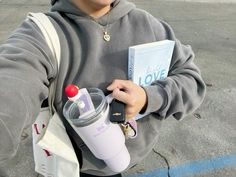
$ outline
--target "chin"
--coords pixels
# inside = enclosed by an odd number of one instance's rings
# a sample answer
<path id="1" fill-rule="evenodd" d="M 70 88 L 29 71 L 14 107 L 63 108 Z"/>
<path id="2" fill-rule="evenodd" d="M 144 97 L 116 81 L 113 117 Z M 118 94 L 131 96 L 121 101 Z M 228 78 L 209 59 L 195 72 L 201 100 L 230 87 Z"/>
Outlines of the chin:
<path id="1" fill-rule="evenodd" d="M 102 7 L 107 6 L 114 2 L 116 0 L 88 0 L 86 1 L 90 1 L 95 5 Z"/>

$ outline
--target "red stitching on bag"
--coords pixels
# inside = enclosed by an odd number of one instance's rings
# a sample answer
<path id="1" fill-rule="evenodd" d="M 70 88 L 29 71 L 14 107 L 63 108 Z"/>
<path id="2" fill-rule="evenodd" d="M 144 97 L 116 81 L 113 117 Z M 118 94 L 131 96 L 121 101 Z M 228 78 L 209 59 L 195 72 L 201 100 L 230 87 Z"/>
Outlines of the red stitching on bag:
<path id="1" fill-rule="evenodd" d="M 34 124 L 34 128 L 36 132 L 37 135 L 41 134 L 40 133 L 38 128 L 38 124 Z M 42 124 L 42 129 L 43 129 L 47 126 L 45 124 Z"/>
<path id="2" fill-rule="evenodd" d="M 34 124 L 34 128 L 36 132 L 36 134 L 40 134 L 38 130 L 37 124 Z"/>
<path id="3" fill-rule="evenodd" d="M 48 150 L 44 149 L 43 149 L 47 156 L 47 157 L 52 156 Z"/>

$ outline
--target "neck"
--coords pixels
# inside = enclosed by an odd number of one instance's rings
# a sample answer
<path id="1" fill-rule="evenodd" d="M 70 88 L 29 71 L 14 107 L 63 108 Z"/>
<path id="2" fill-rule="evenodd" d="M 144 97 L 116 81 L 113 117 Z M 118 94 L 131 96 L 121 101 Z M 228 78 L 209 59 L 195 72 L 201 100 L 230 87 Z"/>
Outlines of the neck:
<path id="1" fill-rule="evenodd" d="M 98 18 L 106 14 L 110 11 L 111 5 L 112 4 L 104 5 L 100 5 L 100 6 L 96 4 L 90 3 L 88 2 L 90 1 L 85 2 L 87 1 L 78 0 L 74 0 L 74 3 L 77 7 L 90 16 L 94 18 Z"/>

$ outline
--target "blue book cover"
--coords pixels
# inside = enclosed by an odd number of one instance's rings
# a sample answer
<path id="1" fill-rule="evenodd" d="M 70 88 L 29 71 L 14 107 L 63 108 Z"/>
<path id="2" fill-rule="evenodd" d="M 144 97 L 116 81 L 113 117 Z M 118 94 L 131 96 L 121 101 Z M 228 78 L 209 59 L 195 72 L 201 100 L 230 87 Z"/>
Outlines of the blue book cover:
<path id="1" fill-rule="evenodd" d="M 129 79 L 133 81 L 135 83 L 141 86 L 145 86 L 150 85 L 153 81 L 163 79 L 167 77 L 171 60 L 175 43 L 175 41 L 167 40 L 163 40 L 161 41 L 153 42 L 129 47 L 128 74 Z"/>

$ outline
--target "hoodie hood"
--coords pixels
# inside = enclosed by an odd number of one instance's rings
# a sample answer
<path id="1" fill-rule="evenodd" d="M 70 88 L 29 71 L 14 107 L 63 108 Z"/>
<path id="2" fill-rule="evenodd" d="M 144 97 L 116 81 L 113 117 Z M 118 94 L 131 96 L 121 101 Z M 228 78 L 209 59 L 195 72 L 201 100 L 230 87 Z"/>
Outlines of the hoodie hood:
<path id="1" fill-rule="evenodd" d="M 95 20 L 102 25 L 106 25 L 107 23 L 107 15 L 109 15 L 109 23 L 112 23 L 121 18 L 127 14 L 133 9 L 135 8 L 135 5 L 132 3 L 125 0 L 116 0 L 112 3 L 112 7 L 109 13 Z M 80 9 L 73 4 L 72 1 L 73 0 L 52 0 L 51 2 L 52 6 L 51 11 L 57 11 L 63 13 L 65 13 L 70 16 L 76 18 L 76 16 L 81 17 L 86 17 L 86 16 L 90 18 L 89 16 Z"/>

